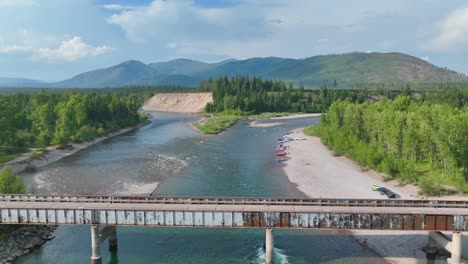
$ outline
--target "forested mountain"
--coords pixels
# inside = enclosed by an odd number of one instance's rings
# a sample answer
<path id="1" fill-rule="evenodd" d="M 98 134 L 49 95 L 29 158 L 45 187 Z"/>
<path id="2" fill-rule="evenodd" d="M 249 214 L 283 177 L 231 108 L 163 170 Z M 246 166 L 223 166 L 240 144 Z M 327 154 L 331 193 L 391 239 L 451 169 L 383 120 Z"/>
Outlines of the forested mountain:
<path id="1" fill-rule="evenodd" d="M 154 69 L 160 74 L 182 75 L 195 76 L 203 73 L 210 72 L 216 68 L 230 62 L 237 61 L 232 59 L 230 60 L 225 60 L 220 62 L 214 63 L 209 63 L 203 62 L 187 59 L 177 59 L 166 62 L 160 62 L 147 64 Z"/>
<path id="2" fill-rule="evenodd" d="M 356 52 L 337 55 L 326 55 L 316 56 L 304 59 L 291 59 L 272 57 L 241 60 L 228 60 L 215 63 L 208 63 L 186 59 L 178 59 L 166 62 L 151 63 L 147 65 L 139 61 L 131 60 L 109 68 L 92 71 L 80 74 L 70 79 L 56 83 L 42 84 L 46 87 L 109 87 L 135 84 L 140 85 L 179 85 L 192 86 L 196 85 L 201 81 L 226 75 L 230 77 L 240 74 L 260 77 L 264 79 L 280 79 L 287 82 L 292 82 L 294 86 L 315 87 L 326 85 L 344 88 L 365 83 L 383 83 L 399 85 L 409 83 L 441 83 L 468 82 L 468 77 L 445 68 L 441 68 L 415 57 L 399 53 L 360 53 Z M 21 86 L 12 84 L 5 85 L 0 78 L 0 86 Z"/>

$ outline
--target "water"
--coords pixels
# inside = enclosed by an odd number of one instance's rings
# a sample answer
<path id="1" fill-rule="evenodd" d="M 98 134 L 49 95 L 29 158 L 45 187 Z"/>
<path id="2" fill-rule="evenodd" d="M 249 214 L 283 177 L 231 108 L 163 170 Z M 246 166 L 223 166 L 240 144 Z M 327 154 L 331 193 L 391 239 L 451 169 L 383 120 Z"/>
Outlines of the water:
<path id="1" fill-rule="evenodd" d="M 289 197 L 304 197 L 285 176 L 279 164 L 275 163 L 272 147 L 277 137 L 291 129 L 318 122 L 318 118 L 291 119 L 278 126 L 262 128 L 250 128 L 247 121 L 242 121 L 220 136 L 202 136 L 188 126 L 197 116 L 156 113 L 153 124 L 105 141 L 40 169 L 37 173 L 21 175 L 31 189 L 41 193 L 97 193 L 101 194 L 152 193 L 156 195 L 262 196 Z M 131 227 L 118 227 L 118 253 L 107 252 L 107 241 L 102 246 L 103 263 L 238 263 L 247 264 L 264 263 L 263 244 L 264 230 L 258 229 L 151 228 Z M 386 263 L 368 248 L 359 245 L 351 236 L 334 231 L 279 230 L 275 231 L 275 263 Z M 88 226 L 60 226 L 55 233 L 56 238 L 31 254 L 21 258 L 15 263 L 55 263 L 66 264 L 89 263 L 90 251 L 90 230 Z M 156 182 L 161 182 L 155 191 Z"/>

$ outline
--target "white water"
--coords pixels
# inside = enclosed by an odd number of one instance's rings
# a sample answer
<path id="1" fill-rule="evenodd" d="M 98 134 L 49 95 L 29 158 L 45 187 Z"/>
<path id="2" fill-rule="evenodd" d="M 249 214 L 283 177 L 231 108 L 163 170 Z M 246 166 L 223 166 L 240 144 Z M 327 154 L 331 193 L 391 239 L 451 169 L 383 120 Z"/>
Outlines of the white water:
<path id="1" fill-rule="evenodd" d="M 289 264 L 288 256 L 286 255 L 285 250 L 277 248 L 274 248 L 274 261 L 275 263 L 284 264 Z M 264 264 L 265 262 L 265 251 L 263 247 L 261 247 L 257 249 L 257 260 L 253 263 Z"/>

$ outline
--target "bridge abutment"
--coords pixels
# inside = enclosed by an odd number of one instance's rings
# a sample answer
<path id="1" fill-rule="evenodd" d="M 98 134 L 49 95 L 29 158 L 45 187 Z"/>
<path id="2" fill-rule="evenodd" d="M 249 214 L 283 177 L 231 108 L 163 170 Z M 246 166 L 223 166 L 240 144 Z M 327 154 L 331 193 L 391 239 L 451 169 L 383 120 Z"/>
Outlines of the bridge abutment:
<path id="1" fill-rule="evenodd" d="M 102 260 L 101 256 L 100 247 L 99 226 L 100 225 L 91 225 L 91 245 L 92 249 L 91 264 L 102 264 Z"/>
<path id="2" fill-rule="evenodd" d="M 266 228 L 265 247 L 265 263 L 268 264 L 273 264 L 274 262 L 274 242 L 273 229 L 271 228 Z"/>

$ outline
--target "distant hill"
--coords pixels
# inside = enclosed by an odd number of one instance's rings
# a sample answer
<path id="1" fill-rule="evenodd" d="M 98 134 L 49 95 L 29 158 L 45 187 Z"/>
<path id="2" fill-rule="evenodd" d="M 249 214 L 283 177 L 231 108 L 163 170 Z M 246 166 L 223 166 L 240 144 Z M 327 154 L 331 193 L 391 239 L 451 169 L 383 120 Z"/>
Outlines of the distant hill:
<path id="1" fill-rule="evenodd" d="M 453 82 L 468 82 L 468 77 L 450 70 L 438 67 L 428 62 L 409 55 L 398 53 L 361 53 L 357 52 L 337 55 L 324 55 L 301 59 L 293 59 L 273 57 L 261 58 L 254 58 L 243 60 L 228 60 L 215 63 L 209 63 L 186 59 L 179 59 L 163 62 L 145 64 L 139 61 L 131 60 L 108 68 L 91 71 L 77 75 L 69 79 L 56 83 L 49 84 L 41 83 L 42 86 L 61 87 L 109 87 L 127 85 L 173 85 L 194 86 L 200 81 L 225 75 L 232 76 L 237 74 L 254 75 L 268 79 L 280 79 L 292 82 L 296 85 L 302 84 L 306 87 L 310 87 L 333 84 L 335 80 L 342 86 L 364 83 L 430 83 Z M 31 85 L 38 81 L 31 80 Z M 4 86 L 0 78 L 0 86 Z M 18 80 L 17 84 L 22 84 Z"/>
<path id="2" fill-rule="evenodd" d="M 269 78 L 274 78 L 281 75 L 281 79 L 296 82 L 301 82 L 305 85 L 312 85 L 331 84 L 336 80 L 340 83 L 345 84 L 368 83 L 415 83 L 438 82 L 455 82 L 468 81 L 467 76 L 459 74 L 455 72 L 435 66 L 424 60 L 411 56 L 399 53 L 350 53 L 339 55 L 330 55 L 316 56 L 301 60 L 288 60 L 272 68 L 263 76 Z"/>
<path id="3" fill-rule="evenodd" d="M 0 78 L 0 87 L 35 87 L 43 85 L 45 82 L 40 81 L 36 80 L 29 79 L 23 78 Z"/>

